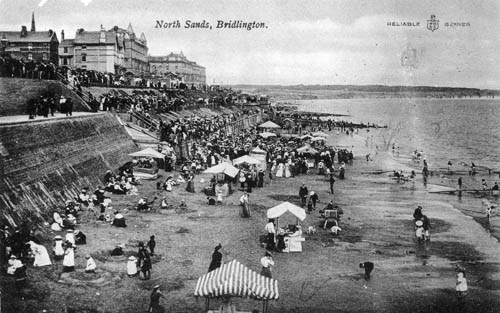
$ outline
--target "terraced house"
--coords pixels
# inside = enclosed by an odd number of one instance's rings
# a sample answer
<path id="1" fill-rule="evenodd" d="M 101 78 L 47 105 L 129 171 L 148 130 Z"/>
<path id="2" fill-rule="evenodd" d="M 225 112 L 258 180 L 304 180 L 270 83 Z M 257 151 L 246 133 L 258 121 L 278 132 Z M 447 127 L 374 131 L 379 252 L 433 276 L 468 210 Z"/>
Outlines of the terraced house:
<path id="1" fill-rule="evenodd" d="M 29 60 L 58 64 L 58 50 L 59 42 L 56 33 L 50 29 L 47 31 L 36 31 L 35 18 L 33 13 L 32 18 L 31 28 L 29 32 L 26 26 L 21 26 L 21 31 L 0 31 L 0 43 L 1 51 L 8 54 L 14 58 L 26 61 L 31 61 Z"/>

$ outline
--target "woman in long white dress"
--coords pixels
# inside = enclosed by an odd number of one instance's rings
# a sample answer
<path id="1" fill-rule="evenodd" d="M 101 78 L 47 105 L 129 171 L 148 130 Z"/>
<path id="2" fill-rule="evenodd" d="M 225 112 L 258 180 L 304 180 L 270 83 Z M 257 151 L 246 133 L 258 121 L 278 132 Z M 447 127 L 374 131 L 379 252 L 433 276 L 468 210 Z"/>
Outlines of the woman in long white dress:
<path id="1" fill-rule="evenodd" d="M 284 171 L 285 165 L 284 167 L 283 163 L 279 163 L 277 167 L 277 171 L 275 176 L 278 177 L 283 177 L 284 175 Z"/>
<path id="2" fill-rule="evenodd" d="M 72 243 L 66 240 L 65 245 L 65 252 L 63 262 L 63 272 L 70 272 L 74 271 L 75 262 L 74 259 L 74 247 Z"/>
<path id="3" fill-rule="evenodd" d="M 39 267 L 43 266 L 50 265 L 52 264 L 48 253 L 46 248 L 42 245 L 37 244 L 33 241 L 29 241 L 28 243 L 33 254 L 35 259 L 34 260 L 33 266 L 35 267 Z"/>
<path id="4" fill-rule="evenodd" d="M 288 162 L 285 164 L 284 173 L 284 177 L 288 177 L 287 178 L 292 176 L 291 173 L 290 168 L 290 164 Z"/>
<path id="5" fill-rule="evenodd" d="M 63 242 L 62 237 L 58 235 L 54 239 L 54 241 L 55 239 L 53 248 L 54 258 L 57 260 L 59 260 L 63 258 L 64 257 L 64 253 Z"/>

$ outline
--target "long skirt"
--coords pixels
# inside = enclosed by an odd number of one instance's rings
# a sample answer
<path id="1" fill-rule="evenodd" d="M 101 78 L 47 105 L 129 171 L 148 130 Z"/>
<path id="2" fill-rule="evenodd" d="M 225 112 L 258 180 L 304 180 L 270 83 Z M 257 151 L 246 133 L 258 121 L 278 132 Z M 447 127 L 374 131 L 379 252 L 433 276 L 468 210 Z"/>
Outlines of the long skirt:
<path id="1" fill-rule="evenodd" d="M 247 203 L 243 203 L 241 204 L 242 210 L 242 216 L 245 217 L 250 217 L 250 214 L 251 216 L 249 205 Z"/>
<path id="2" fill-rule="evenodd" d="M 261 271 L 261 275 L 267 277 L 272 278 L 272 276 L 271 271 L 269 267 L 262 267 Z"/>
<path id="3" fill-rule="evenodd" d="M 272 251 L 274 251 L 276 247 L 275 245 L 275 241 L 274 234 L 272 233 L 268 233 L 267 238 L 267 250 Z"/>
<path id="4" fill-rule="evenodd" d="M 75 268 L 74 266 L 63 266 L 63 272 L 72 272 L 76 269 Z"/>

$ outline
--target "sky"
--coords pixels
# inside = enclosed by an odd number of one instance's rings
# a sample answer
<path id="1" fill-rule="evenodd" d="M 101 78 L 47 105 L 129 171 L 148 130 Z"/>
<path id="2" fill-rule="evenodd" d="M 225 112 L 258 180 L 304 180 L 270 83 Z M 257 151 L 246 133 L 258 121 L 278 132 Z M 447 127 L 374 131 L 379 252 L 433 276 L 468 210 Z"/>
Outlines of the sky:
<path id="1" fill-rule="evenodd" d="M 183 52 L 185 56 L 206 68 L 208 84 L 265 84 L 288 85 L 293 84 L 416 85 L 466 87 L 500 89 L 500 0 L 473 1 L 447 0 L 434 1 L 358 0 L 282 0 L 162 0 L 0 0 L 0 30 L 19 30 L 22 25 L 31 25 L 31 11 L 35 13 L 37 30 L 55 29 L 60 39 L 60 31 L 64 29 L 66 38 L 73 38 L 77 28 L 98 31 L 101 24 L 108 30 L 115 25 L 126 28 L 130 22 L 137 35 L 144 31 L 151 55 L 165 55 L 171 52 Z M 218 20 L 227 21 L 263 22 L 266 27 L 261 29 L 220 29 L 216 27 Z M 211 23 L 212 28 L 184 28 L 186 20 Z M 170 22 L 179 20 L 182 28 L 156 28 L 157 21 Z M 432 14 L 439 22 L 439 29 L 432 31 L 427 29 L 427 22 Z M 420 27 L 388 26 L 387 22 L 404 22 L 420 23 Z M 445 27 L 446 23 L 470 23 L 464 27 Z"/>

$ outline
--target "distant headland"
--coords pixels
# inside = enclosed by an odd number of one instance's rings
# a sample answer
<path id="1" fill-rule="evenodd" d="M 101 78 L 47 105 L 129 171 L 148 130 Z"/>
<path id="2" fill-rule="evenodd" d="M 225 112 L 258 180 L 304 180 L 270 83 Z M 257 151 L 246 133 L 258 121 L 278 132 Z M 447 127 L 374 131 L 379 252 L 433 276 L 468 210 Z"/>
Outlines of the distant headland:
<path id="1" fill-rule="evenodd" d="M 293 99 L 344 99 L 367 98 L 433 98 L 437 99 L 444 98 L 458 99 L 462 98 L 480 98 L 491 99 L 496 97 L 500 97 L 500 90 L 470 88 L 460 87 L 444 87 L 422 86 L 397 86 L 375 85 L 275 85 L 251 85 L 242 84 L 238 85 L 231 85 L 231 88 L 255 93 L 263 93 L 278 99 L 282 98 Z"/>

